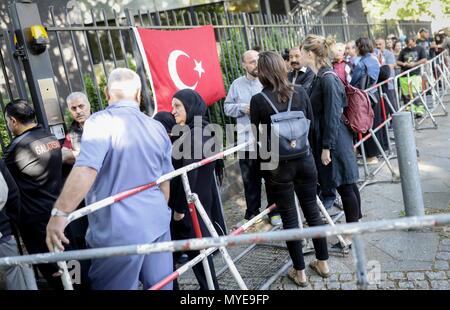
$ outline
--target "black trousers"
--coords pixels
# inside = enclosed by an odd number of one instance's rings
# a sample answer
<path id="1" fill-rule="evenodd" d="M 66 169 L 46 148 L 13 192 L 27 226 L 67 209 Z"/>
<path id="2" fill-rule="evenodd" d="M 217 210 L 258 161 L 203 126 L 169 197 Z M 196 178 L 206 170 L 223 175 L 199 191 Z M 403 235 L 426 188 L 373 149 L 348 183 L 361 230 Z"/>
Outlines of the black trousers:
<path id="1" fill-rule="evenodd" d="M 206 278 L 205 270 L 204 270 L 202 261 L 198 263 L 192 268 L 201 290 L 209 290 Z M 211 273 L 214 286 L 216 290 L 220 290 L 213 262 L 213 258 L 211 254 L 208 257 L 208 262 Z M 183 253 L 188 254 L 189 260 L 191 260 L 200 254 L 200 251 L 187 251 Z M 176 270 L 176 263 L 181 255 L 181 252 L 174 252 L 173 258 L 174 266 L 174 270 Z M 173 285 L 173 290 L 179 290 L 178 280 L 174 280 Z"/>
<path id="2" fill-rule="evenodd" d="M 387 96 L 391 104 L 395 110 L 396 111 L 392 111 L 389 104 L 388 104 L 385 99 L 385 105 L 387 116 L 388 117 L 399 109 L 396 96 L 394 89 L 388 89 L 387 85 L 381 86 L 383 87 L 383 91 Z"/>
<path id="3" fill-rule="evenodd" d="M 248 220 L 260 213 L 261 201 L 261 194 L 262 178 L 260 170 L 260 165 L 259 160 L 255 159 L 249 159 L 239 159 L 239 163 L 244 186 L 245 198 L 247 207 L 244 218 Z"/>
<path id="4" fill-rule="evenodd" d="M 384 120 L 381 107 L 379 94 L 378 92 L 374 95 L 377 99 L 377 102 L 372 102 L 372 105 L 374 113 L 374 120 L 373 124 L 372 129 L 374 129 L 380 125 Z M 374 157 L 382 154 L 376 144 L 372 138 L 371 138 L 364 142 L 365 152 L 367 157 Z M 388 138 L 385 130 L 386 129 L 382 128 L 376 132 L 375 135 L 381 145 L 383 150 L 388 150 Z"/>
<path id="5" fill-rule="evenodd" d="M 28 253 L 30 254 L 43 253 L 49 252 L 45 239 L 46 239 L 46 226 L 48 222 L 48 219 L 42 221 L 23 224 L 19 226 L 20 233 Z M 59 271 L 58 265 L 54 263 L 52 264 L 37 264 L 36 266 L 42 274 L 48 283 L 50 287 L 56 290 L 63 290 L 62 282 L 60 277 L 52 277 L 53 274 Z"/>
<path id="6" fill-rule="evenodd" d="M 240 159 L 239 162 L 240 167 L 244 186 L 244 190 L 246 201 L 247 208 L 245 214 L 244 218 L 248 220 L 260 213 L 261 201 L 261 194 L 262 178 L 265 178 L 265 174 L 261 173 L 260 166 L 260 161 L 257 159 Z M 267 200 L 268 204 L 267 207 L 270 207 L 275 201 L 271 196 L 269 191 L 266 190 Z M 278 211 L 276 209 L 267 215 L 271 217 L 275 215 L 278 215 Z"/>
<path id="7" fill-rule="evenodd" d="M 337 190 L 340 194 L 347 223 L 358 222 L 362 217 L 361 204 L 361 200 L 359 190 L 356 184 L 346 184 L 338 187 Z"/>
<path id="8" fill-rule="evenodd" d="M 285 161 L 280 161 L 278 168 L 274 170 L 266 171 L 267 179 L 267 189 L 275 200 L 277 207 L 282 219 L 284 229 L 299 228 L 298 217 L 295 202 L 294 191 L 298 198 L 304 215 L 309 226 L 315 226 L 324 225 L 323 221 L 320 215 L 318 207 L 316 203 L 317 187 L 317 172 L 312 154 L 302 158 Z M 293 265 L 296 270 L 301 270 L 305 269 L 305 264 L 302 251 L 302 246 L 300 240 L 286 242 Z M 326 238 L 318 238 L 313 240 L 317 260 L 328 260 L 328 254 Z"/>

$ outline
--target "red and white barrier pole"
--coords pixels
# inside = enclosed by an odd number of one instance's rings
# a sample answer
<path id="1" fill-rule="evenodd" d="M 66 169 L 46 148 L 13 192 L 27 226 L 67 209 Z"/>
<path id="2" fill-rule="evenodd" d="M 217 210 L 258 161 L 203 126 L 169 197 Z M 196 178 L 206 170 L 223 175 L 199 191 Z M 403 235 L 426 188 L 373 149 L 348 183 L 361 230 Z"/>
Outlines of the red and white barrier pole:
<path id="1" fill-rule="evenodd" d="M 159 282 L 152 286 L 149 290 L 159 290 L 165 286 L 179 277 L 201 261 L 206 257 L 212 254 L 218 248 L 208 248 L 205 252 L 198 255 L 194 258 L 179 268 L 171 274 Z M 276 208 L 275 203 L 269 207 L 256 216 L 235 230 L 230 233 L 229 236 L 234 236 L 239 235 L 246 231 L 250 227 L 253 225 L 263 217 L 271 212 Z"/>
<path id="2" fill-rule="evenodd" d="M 100 209 L 122 200 L 133 195 L 153 187 L 159 185 L 164 182 L 205 165 L 217 160 L 223 158 L 239 151 L 243 149 L 249 145 L 254 142 L 247 142 L 231 148 L 227 150 L 221 152 L 215 155 L 184 167 L 176 170 L 167 174 L 162 176 L 155 181 L 132 189 L 127 190 L 104 199 L 84 207 L 71 213 L 68 217 L 68 224 L 73 221 L 81 217 L 96 211 Z"/>

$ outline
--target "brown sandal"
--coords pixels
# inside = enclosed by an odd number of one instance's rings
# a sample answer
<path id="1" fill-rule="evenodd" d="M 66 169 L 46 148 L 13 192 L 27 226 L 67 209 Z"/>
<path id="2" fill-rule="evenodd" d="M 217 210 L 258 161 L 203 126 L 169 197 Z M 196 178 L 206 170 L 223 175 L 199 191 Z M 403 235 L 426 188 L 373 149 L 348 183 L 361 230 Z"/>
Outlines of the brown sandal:
<path id="1" fill-rule="evenodd" d="M 330 276 L 330 272 L 324 273 L 326 272 L 322 272 L 318 266 L 318 262 L 317 260 L 313 260 L 309 265 L 310 268 L 314 270 L 317 274 L 324 278 L 328 278 Z"/>
<path id="2" fill-rule="evenodd" d="M 297 272 L 292 266 L 288 271 L 287 275 L 294 283 L 301 287 L 307 287 L 309 285 L 308 281 L 303 282 L 299 280 L 297 273 Z"/>

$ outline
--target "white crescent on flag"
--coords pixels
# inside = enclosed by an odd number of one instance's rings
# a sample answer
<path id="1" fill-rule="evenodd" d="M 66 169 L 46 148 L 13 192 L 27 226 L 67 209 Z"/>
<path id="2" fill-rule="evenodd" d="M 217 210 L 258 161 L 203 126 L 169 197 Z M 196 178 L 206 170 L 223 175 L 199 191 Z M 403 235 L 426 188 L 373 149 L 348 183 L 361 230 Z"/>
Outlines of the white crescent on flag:
<path id="1" fill-rule="evenodd" d="M 184 83 L 179 76 L 176 65 L 177 61 L 177 60 L 180 56 L 184 56 L 188 58 L 191 58 L 188 54 L 183 51 L 179 50 L 175 50 L 170 53 L 168 60 L 168 68 L 170 76 L 176 87 L 181 90 L 182 89 L 186 89 L 186 88 L 195 90 L 198 84 L 198 80 L 194 85 L 190 86 L 189 86 Z M 202 73 L 206 73 L 205 72 L 202 66 L 202 62 L 194 59 L 195 65 L 194 71 L 197 71 L 199 75 L 199 78 L 201 78 Z"/>

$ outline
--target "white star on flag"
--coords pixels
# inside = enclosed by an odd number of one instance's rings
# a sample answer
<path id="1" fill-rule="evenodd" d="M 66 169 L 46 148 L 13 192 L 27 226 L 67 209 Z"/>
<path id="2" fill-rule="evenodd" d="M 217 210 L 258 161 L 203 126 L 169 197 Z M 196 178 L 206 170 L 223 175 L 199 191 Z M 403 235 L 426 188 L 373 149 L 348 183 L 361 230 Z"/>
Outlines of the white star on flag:
<path id="1" fill-rule="evenodd" d="M 200 79 L 202 75 L 202 73 L 205 73 L 205 71 L 202 66 L 202 61 L 198 61 L 194 59 L 195 65 L 194 71 L 197 71 L 199 75 Z"/>

